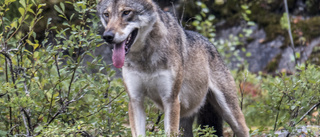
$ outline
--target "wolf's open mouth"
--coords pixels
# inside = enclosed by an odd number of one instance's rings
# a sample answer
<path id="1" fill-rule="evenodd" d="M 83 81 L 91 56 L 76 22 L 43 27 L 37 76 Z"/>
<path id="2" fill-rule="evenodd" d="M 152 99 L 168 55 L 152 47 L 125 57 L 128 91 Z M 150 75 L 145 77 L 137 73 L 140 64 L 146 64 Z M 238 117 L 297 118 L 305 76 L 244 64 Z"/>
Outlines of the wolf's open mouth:
<path id="1" fill-rule="evenodd" d="M 134 29 L 136 30 L 133 30 L 131 34 L 129 34 L 129 35 L 125 42 L 126 42 L 125 45 L 126 45 L 125 48 L 125 53 L 128 54 L 132 45 L 133 44 L 138 33 L 138 29 Z"/>
<path id="2" fill-rule="evenodd" d="M 125 55 L 129 53 L 130 49 L 136 38 L 138 33 L 138 29 L 136 29 L 132 31 L 127 38 L 127 39 L 120 43 L 116 44 L 114 44 L 112 59 L 113 61 L 113 65 L 118 68 L 121 68 L 124 64 L 125 59 Z"/>

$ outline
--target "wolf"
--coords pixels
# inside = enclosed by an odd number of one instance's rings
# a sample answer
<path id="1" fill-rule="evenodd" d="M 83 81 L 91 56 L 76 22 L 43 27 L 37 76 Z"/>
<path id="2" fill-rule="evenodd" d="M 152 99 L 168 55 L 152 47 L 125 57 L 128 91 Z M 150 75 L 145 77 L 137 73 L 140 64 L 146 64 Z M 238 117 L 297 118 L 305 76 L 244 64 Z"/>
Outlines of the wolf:
<path id="1" fill-rule="evenodd" d="M 209 40 L 203 36 L 195 32 L 186 30 L 180 25 L 174 16 L 169 13 L 162 11 L 154 1 L 150 0 L 100 0 L 97 7 L 97 11 L 104 28 L 103 37 L 107 44 L 113 47 L 112 59 L 114 67 L 122 68 L 122 74 L 124 83 L 129 99 L 129 121 L 133 137 L 141 136 L 145 136 L 146 124 L 146 115 L 144 109 L 144 99 L 148 97 L 164 112 L 164 123 L 165 131 L 167 136 L 176 136 L 181 135 L 188 136 L 192 136 L 192 123 L 198 115 L 199 121 L 208 122 L 204 116 L 208 112 L 213 115 L 217 116 L 216 120 L 219 124 L 215 129 L 222 129 L 222 125 L 221 121 L 224 120 L 229 124 L 237 137 L 248 137 L 249 134 L 245 119 L 238 103 L 236 84 L 228 69 L 224 64 L 217 50 Z M 184 133 L 182 133 L 179 129 L 184 129 Z"/>

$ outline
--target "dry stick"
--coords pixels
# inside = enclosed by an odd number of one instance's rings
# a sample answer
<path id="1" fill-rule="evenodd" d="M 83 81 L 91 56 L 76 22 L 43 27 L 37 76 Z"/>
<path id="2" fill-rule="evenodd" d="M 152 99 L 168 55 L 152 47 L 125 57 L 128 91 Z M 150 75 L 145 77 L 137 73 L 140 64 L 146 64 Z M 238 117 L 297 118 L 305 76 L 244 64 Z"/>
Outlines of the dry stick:
<path id="1" fill-rule="evenodd" d="M 320 105 L 320 102 L 318 102 L 318 103 L 312 106 L 300 119 L 297 123 L 293 123 L 291 127 L 295 127 L 295 125 L 301 122 L 310 112 L 318 106 Z M 289 132 L 286 137 L 289 137 L 291 133 L 292 132 Z"/>
<path id="2" fill-rule="evenodd" d="M 183 26 L 182 23 L 184 17 L 185 9 L 185 0 L 183 0 L 184 6 L 183 4 L 183 9 L 180 21 L 180 25 Z"/>
<path id="3" fill-rule="evenodd" d="M 284 4 L 287 15 L 288 25 L 288 33 L 290 38 L 291 44 L 290 48 L 291 47 L 292 48 L 295 61 L 295 64 L 297 64 L 297 59 L 295 53 L 295 46 L 293 40 L 293 38 L 291 30 L 291 25 L 290 20 L 288 7 L 287 0 L 284 0 Z"/>
<path id="4" fill-rule="evenodd" d="M 301 122 L 311 111 L 320 105 L 320 101 L 314 105 L 301 117 L 297 123 L 294 123 L 292 127 L 293 127 L 297 124 Z"/>

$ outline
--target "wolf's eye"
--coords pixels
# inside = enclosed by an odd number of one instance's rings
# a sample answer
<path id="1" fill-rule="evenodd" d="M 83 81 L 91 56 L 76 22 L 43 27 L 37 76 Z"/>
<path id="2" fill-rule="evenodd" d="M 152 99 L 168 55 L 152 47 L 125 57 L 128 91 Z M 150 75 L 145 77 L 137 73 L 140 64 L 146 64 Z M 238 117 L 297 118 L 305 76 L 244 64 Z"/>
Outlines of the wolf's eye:
<path id="1" fill-rule="evenodd" d="M 109 13 L 104 13 L 104 16 L 108 18 L 109 17 Z"/>
<path id="2" fill-rule="evenodd" d="M 125 11 L 124 10 L 123 15 L 128 15 L 132 12 L 128 10 L 129 11 Z"/>

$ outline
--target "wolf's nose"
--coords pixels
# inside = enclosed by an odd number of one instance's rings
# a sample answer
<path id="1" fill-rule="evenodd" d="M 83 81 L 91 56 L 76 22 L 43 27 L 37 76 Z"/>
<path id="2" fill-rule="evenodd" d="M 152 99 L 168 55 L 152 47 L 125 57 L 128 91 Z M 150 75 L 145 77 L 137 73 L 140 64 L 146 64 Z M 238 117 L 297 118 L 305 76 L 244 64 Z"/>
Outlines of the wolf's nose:
<path id="1" fill-rule="evenodd" d="M 103 34 L 103 37 L 106 42 L 111 43 L 113 41 L 115 34 L 113 32 L 109 31 L 105 31 Z"/>

